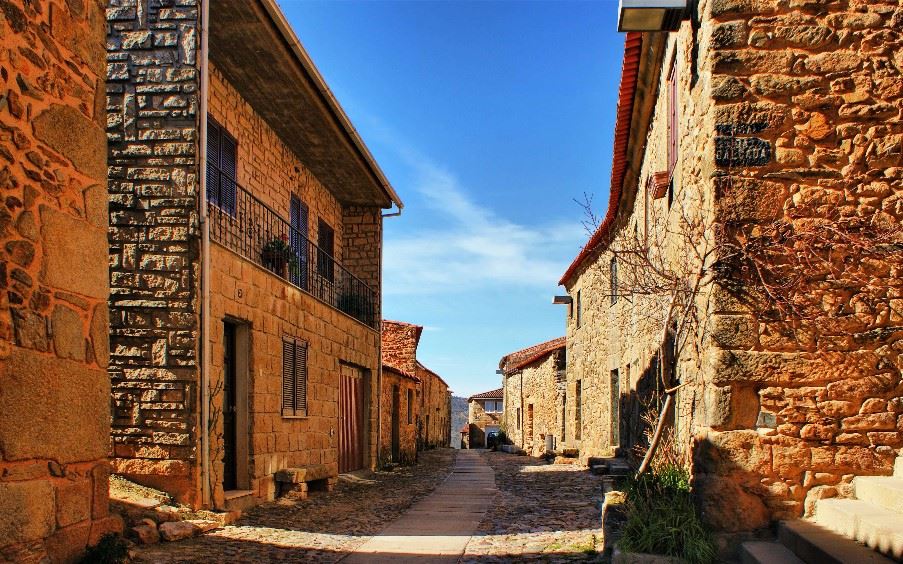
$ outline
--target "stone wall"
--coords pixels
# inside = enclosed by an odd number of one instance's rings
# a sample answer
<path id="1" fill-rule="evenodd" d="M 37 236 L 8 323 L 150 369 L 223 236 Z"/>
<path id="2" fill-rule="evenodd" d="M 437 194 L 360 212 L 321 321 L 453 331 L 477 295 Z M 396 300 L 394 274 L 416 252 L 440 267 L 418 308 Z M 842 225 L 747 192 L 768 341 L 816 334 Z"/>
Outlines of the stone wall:
<path id="1" fill-rule="evenodd" d="M 420 429 L 420 440 L 421 448 L 433 448 L 441 446 L 448 446 L 450 438 L 450 398 L 447 384 L 437 375 L 418 362 L 415 375 L 420 379 L 421 408 Z"/>
<path id="2" fill-rule="evenodd" d="M 558 369 L 560 362 L 556 354 L 551 354 L 536 362 L 504 376 L 504 413 L 502 418 L 505 424 L 505 431 L 514 444 L 522 448 L 531 456 L 540 456 L 546 452 L 546 435 L 553 435 L 558 443 L 561 439 L 561 429 L 563 422 L 564 392 L 565 379 L 558 376 Z M 518 407 L 522 410 L 522 422 L 518 427 L 517 412 Z M 532 406 L 532 424 L 529 420 Z"/>
<path id="3" fill-rule="evenodd" d="M 492 426 L 501 427 L 502 419 L 502 413 L 492 412 L 486 412 L 485 407 L 484 400 L 475 400 L 471 399 L 469 403 L 468 421 L 469 427 L 468 448 L 484 448 L 486 445 L 486 426 Z"/>
<path id="4" fill-rule="evenodd" d="M 0 211 L 0 448 L 0 562 L 78 560 L 87 545 L 97 543 L 103 534 L 122 528 L 108 513 L 109 383 L 105 370 L 108 363 L 107 200 L 104 92 L 105 72 L 103 4 L 99 1 L 65 2 L 44 0 L 35 2 L 0 2 L 0 101 L 0 184 L 5 198 Z"/>
<path id="5" fill-rule="evenodd" d="M 112 0 L 107 7 L 107 137 L 109 141 L 110 234 L 110 286 L 111 360 L 109 369 L 113 390 L 114 470 L 176 494 L 183 502 L 200 503 L 194 494 L 199 472 L 197 416 L 200 402 L 198 385 L 199 265 L 197 137 L 199 128 L 199 76 L 197 54 L 199 42 L 198 3 L 194 0 L 166 1 Z"/>
<path id="6" fill-rule="evenodd" d="M 379 466 L 382 467 L 391 462 L 403 464 L 413 464 L 416 460 L 418 447 L 417 440 L 417 427 L 421 412 L 419 393 L 419 382 L 393 369 L 384 367 L 382 374 L 381 404 L 382 408 L 380 439 Z M 399 440 L 399 455 L 397 460 L 393 460 L 392 447 L 392 419 L 393 397 L 396 386 L 398 390 L 399 407 L 398 418 Z M 409 391 L 413 400 L 410 404 L 412 418 L 410 424 L 407 417 L 409 406 Z"/>
<path id="7" fill-rule="evenodd" d="M 856 220 L 900 234 L 903 126 L 903 9 L 898 2 L 799 2 L 792 8 L 780 8 L 772 3 L 713 1 L 705 15 L 711 30 L 711 58 L 716 144 L 732 147 L 728 157 L 716 148 L 716 222 L 724 226 L 728 244 L 780 225 L 784 233 L 799 234 L 814 226 L 828 226 L 859 240 L 864 247 L 875 246 L 878 234 L 856 229 Z M 698 438 L 699 482 L 708 498 L 731 495 L 746 515 L 736 526 L 756 526 L 756 517 L 787 518 L 810 512 L 816 498 L 849 493 L 852 475 L 890 474 L 896 450 L 903 445 L 902 363 L 903 313 L 900 255 L 867 255 L 844 263 L 839 256 L 858 256 L 855 247 L 839 240 L 832 245 L 831 267 L 805 271 L 801 285 L 784 289 L 803 314 L 782 314 L 774 302 L 762 298 L 760 284 L 737 289 L 725 278 L 711 307 L 713 331 L 710 403 L 726 407 L 707 422 L 712 429 Z M 707 507 L 715 517 L 724 517 L 719 506 Z"/>
<path id="8" fill-rule="evenodd" d="M 823 272 L 804 280 L 804 295 L 825 307 L 813 317 L 775 316 L 775 304 L 764 298 L 761 285 L 741 273 L 734 262 L 714 262 L 783 221 L 785 235 L 818 224 L 843 230 L 844 218 L 857 217 L 896 227 L 899 223 L 899 154 L 894 152 L 901 135 L 900 115 L 903 86 L 899 56 L 901 10 L 895 3 L 799 2 L 792 9 L 770 2 L 714 0 L 699 3 L 700 25 L 695 29 L 688 22 L 665 38 L 654 80 L 641 81 L 636 100 L 655 102 L 634 112 L 634 127 L 648 116 L 644 143 L 633 143 L 632 164 L 611 237 L 567 285 L 571 297 L 582 291 L 582 323 L 579 329 L 573 314 L 568 321 L 568 422 L 573 426 L 575 383 L 581 379 L 584 405 L 582 439 L 577 443 L 569 426 L 567 441 L 581 447 L 581 456 L 594 455 L 616 445 L 642 443 L 638 397 L 653 396 L 663 370 L 678 385 L 672 430 L 677 448 L 690 457 L 704 516 L 716 529 L 735 531 L 763 527 L 772 519 L 801 517 L 819 496 L 846 495 L 853 475 L 890 473 L 895 449 L 901 445 L 899 338 L 903 334 L 893 301 L 900 291 L 894 264 L 864 259 L 870 284 L 861 285 L 863 269 L 840 266 L 830 273 L 840 284 L 819 284 Z M 609 262 L 638 239 L 686 280 L 693 280 L 700 265 L 715 281 L 702 283 L 689 306 L 694 315 L 674 341 L 663 338 L 669 295 L 623 295 L 641 285 L 619 261 L 619 299 L 613 304 Z M 679 152 L 672 190 L 655 194 L 654 175 L 667 167 L 667 80 L 671 60 L 677 61 Z M 618 370 L 621 397 L 613 403 L 610 377 Z M 612 410 L 618 408 L 619 432 L 612 437 Z M 648 34 L 643 40 L 653 46 L 657 36 Z M 673 363 L 666 358 L 669 350 L 678 351 Z M 694 260 L 698 252 L 708 252 L 704 260 Z"/>

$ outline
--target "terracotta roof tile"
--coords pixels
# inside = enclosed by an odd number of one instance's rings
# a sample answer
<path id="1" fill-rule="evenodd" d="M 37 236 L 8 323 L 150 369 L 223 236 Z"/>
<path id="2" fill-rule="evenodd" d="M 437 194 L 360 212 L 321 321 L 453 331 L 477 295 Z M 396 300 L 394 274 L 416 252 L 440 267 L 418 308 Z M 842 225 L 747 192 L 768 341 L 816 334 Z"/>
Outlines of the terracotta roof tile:
<path id="1" fill-rule="evenodd" d="M 542 359 L 546 356 L 566 346 L 566 337 L 560 337 L 517 351 L 513 352 L 501 358 L 499 365 L 500 369 L 507 373 L 517 370 Z"/>
<path id="2" fill-rule="evenodd" d="M 469 401 L 476 399 L 503 399 L 503 388 L 498 389 L 489 391 L 474 395 L 469 397 L 468 400 Z"/>

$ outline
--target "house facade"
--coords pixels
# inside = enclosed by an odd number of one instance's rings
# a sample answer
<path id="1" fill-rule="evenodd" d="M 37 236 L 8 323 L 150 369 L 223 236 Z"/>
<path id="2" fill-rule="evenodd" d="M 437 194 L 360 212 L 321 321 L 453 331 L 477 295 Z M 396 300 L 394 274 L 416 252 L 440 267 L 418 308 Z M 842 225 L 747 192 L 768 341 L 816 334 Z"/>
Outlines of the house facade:
<path id="1" fill-rule="evenodd" d="M 447 385 L 440 376 L 423 365 L 417 358 L 417 350 L 423 330 L 422 326 L 398 321 L 382 320 L 382 360 L 383 372 L 381 388 L 380 423 L 380 465 L 388 463 L 412 464 L 416 459 L 417 452 L 425 449 L 450 446 L 450 393 Z"/>
<path id="2" fill-rule="evenodd" d="M 624 453 L 646 446 L 650 424 L 662 419 L 691 469 L 705 519 L 720 531 L 744 531 L 764 527 L 772 520 L 817 515 L 822 498 L 850 496 L 854 478 L 890 474 L 903 439 L 899 342 L 901 331 L 899 272 L 901 106 L 903 95 L 899 59 L 901 12 L 896 3 L 796 3 L 792 8 L 774 2 L 700 1 L 695 16 L 671 33 L 627 33 L 621 79 L 609 206 L 603 221 L 561 280 L 570 297 L 567 318 L 567 444 L 580 450 L 581 458 Z"/>
<path id="3" fill-rule="evenodd" d="M 474 395 L 468 398 L 468 423 L 469 433 L 467 439 L 467 448 L 486 448 L 488 433 L 496 433 L 502 430 L 502 419 L 504 411 L 504 392 L 503 388 L 493 390 Z"/>
<path id="4" fill-rule="evenodd" d="M 104 94 L 105 74 L 103 2 L 57 3 L 44 1 L 4 3 L 0 20 L 3 108 L 0 112 L 0 181 L 4 199 L 0 214 L 0 446 L 0 562 L 74 562 L 106 533 L 121 531 L 121 522 L 108 514 L 110 386 L 106 371 L 108 361 L 107 198 Z"/>
<path id="5" fill-rule="evenodd" d="M 315 466 L 318 476 L 377 466 L 382 210 L 401 203 L 273 1 L 219 1 L 170 4 L 122 2 L 107 11 L 109 29 L 108 126 L 110 165 L 111 316 L 114 472 L 171 493 L 184 504 L 222 508 L 275 498 L 278 471 Z"/>
<path id="6" fill-rule="evenodd" d="M 556 450 L 557 445 L 565 436 L 564 424 L 566 347 L 565 338 L 561 337 L 508 354 L 501 358 L 499 365 L 503 381 L 503 411 L 502 422 L 508 438 L 516 445 L 532 456 L 539 456 Z"/>

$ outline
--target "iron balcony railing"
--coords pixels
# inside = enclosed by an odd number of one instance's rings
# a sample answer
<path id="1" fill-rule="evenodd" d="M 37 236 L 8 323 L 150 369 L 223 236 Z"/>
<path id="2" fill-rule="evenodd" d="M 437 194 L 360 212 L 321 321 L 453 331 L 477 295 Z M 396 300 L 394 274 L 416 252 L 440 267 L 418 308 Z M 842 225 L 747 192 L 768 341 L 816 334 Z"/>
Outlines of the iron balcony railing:
<path id="1" fill-rule="evenodd" d="M 312 242 L 275 211 L 241 187 L 233 184 L 235 199 L 219 197 L 208 203 L 208 215 L 212 239 L 284 279 L 293 285 L 373 328 L 377 328 L 376 292 L 351 273 L 329 254 Z"/>

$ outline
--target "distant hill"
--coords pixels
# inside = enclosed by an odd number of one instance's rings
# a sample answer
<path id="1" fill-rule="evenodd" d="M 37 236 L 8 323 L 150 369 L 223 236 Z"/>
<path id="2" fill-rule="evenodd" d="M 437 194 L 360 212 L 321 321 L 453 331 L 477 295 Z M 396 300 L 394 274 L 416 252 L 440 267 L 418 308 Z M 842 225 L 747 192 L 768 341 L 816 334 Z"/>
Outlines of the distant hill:
<path id="1" fill-rule="evenodd" d="M 461 438 L 460 429 L 467 423 L 468 417 L 468 403 L 465 397 L 452 396 L 451 401 L 452 424 L 451 425 L 451 446 L 454 448 L 461 448 Z"/>

